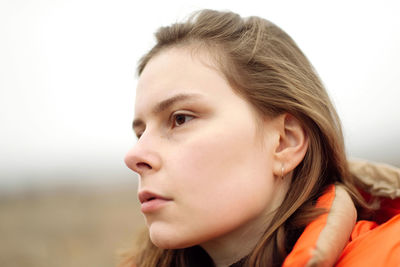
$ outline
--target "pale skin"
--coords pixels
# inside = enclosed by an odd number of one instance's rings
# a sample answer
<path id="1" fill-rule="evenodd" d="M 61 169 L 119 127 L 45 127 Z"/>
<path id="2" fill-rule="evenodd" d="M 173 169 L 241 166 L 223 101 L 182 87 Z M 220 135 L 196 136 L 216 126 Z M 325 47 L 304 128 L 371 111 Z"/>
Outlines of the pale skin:
<path id="1" fill-rule="evenodd" d="M 134 130 L 140 138 L 133 148 L 128 152 L 125 161 L 128 166 L 140 175 L 139 192 L 147 190 L 170 199 L 161 208 L 144 214 L 152 242 L 157 246 L 163 248 L 182 248 L 199 245 L 206 250 L 217 266 L 228 266 L 249 254 L 261 237 L 274 212 L 282 202 L 290 184 L 291 172 L 303 159 L 308 145 L 308 139 L 302 126 L 293 116 L 285 113 L 273 118 L 259 117 L 250 104 L 234 92 L 221 73 L 215 67 L 207 52 L 199 51 L 193 54 L 191 49 L 182 47 L 164 50 L 149 61 L 139 79 L 136 98 Z"/>

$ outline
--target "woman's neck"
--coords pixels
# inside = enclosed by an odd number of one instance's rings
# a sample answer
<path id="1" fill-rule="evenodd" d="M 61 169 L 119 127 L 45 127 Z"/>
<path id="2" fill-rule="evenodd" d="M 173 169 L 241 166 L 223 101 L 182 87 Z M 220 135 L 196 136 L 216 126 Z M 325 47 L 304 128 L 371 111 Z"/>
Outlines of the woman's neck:
<path id="1" fill-rule="evenodd" d="M 275 196 L 266 210 L 259 216 L 244 224 L 240 227 L 220 237 L 211 240 L 200 245 L 209 255 L 213 260 L 216 267 L 227 267 L 237 262 L 248 255 L 253 251 L 257 244 L 263 236 L 271 221 L 276 211 L 282 203 L 287 192 L 290 182 L 290 178 L 283 181 L 278 181 L 282 183 L 275 192 Z"/>
<path id="2" fill-rule="evenodd" d="M 213 260 L 216 267 L 227 267 L 237 262 L 251 253 L 262 236 L 271 219 L 267 217 L 257 219 L 248 223 L 232 232 L 226 235 L 203 244 L 201 246 L 209 255 Z"/>

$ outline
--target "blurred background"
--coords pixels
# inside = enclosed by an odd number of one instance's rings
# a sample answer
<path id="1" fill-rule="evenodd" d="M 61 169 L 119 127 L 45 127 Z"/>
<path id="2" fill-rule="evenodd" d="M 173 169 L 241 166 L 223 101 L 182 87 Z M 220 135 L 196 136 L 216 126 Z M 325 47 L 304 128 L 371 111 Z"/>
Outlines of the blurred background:
<path id="1" fill-rule="evenodd" d="M 0 266 L 114 266 L 119 250 L 130 246 L 138 230 L 143 224 L 136 198 L 137 176 L 123 164 L 124 155 L 136 140 L 131 129 L 136 81 L 135 70 L 137 61 L 154 43 L 153 33 L 158 27 L 182 20 L 193 11 L 203 8 L 234 11 L 244 16 L 257 15 L 271 20 L 291 35 L 312 62 L 331 95 L 343 122 L 348 154 L 353 157 L 388 163 L 400 167 L 400 51 L 400 28 L 399 5 L 394 1 L 239 1 L 193 1 L 63 0 L 0 0 L 0 168 Z"/>

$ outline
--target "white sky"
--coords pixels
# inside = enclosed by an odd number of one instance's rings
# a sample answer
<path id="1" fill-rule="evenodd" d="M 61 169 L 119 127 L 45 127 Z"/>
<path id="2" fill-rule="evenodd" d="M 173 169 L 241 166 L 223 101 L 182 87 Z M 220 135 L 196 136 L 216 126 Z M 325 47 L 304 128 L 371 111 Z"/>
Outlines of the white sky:
<path id="1" fill-rule="evenodd" d="M 125 181 L 135 176 L 123 165 L 123 157 L 135 140 L 131 130 L 131 121 L 133 117 L 134 90 L 136 83 L 135 71 L 136 61 L 154 44 L 153 32 L 160 26 L 179 21 L 191 12 L 202 8 L 225 9 L 234 11 L 244 16 L 257 15 L 271 20 L 290 34 L 315 66 L 333 99 L 344 124 L 347 147 L 350 155 L 400 165 L 400 67 L 400 9 L 396 1 L 298 1 L 235 1 L 180 1 L 74 0 L 0 0 L 0 186 L 31 185 L 55 182 L 102 182 Z"/>

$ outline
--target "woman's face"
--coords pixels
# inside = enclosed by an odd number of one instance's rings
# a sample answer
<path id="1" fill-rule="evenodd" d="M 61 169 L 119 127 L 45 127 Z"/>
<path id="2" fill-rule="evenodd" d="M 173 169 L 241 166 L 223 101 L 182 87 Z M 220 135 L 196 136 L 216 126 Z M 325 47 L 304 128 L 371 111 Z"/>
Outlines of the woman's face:
<path id="1" fill-rule="evenodd" d="M 274 154 L 279 137 L 272 120 L 262 122 L 264 127 L 259 127 L 261 122 L 256 120 L 255 112 L 247 102 L 236 94 L 220 73 L 216 70 L 206 52 L 197 51 L 194 55 L 189 49 L 179 48 L 166 49 L 150 60 L 139 79 L 136 96 L 134 130 L 140 137 L 135 145 L 128 153 L 125 160 L 127 165 L 140 175 L 138 193 L 152 242 L 157 246 L 164 248 L 181 248 L 214 241 L 258 224 L 265 225 L 266 215 L 276 207 L 274 196 L 277 180 L 273 174 Z"/>

